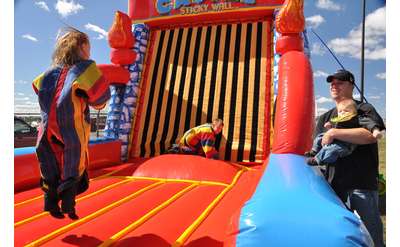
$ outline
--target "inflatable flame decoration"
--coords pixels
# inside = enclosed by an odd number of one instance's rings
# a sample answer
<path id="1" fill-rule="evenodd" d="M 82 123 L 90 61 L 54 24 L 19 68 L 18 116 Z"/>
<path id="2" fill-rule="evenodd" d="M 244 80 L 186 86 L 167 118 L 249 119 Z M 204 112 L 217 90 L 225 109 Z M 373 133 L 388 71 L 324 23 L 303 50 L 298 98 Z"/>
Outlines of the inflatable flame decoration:
<path id="1" fill-rule="evenodd" d="M 285 5 L 279 12 L 276 18 L 276 25 L 277 31 L 281 33 L 281 34 L 298 33 L 302 32 L 304 30 L 305 22 L 303 11 L 303 0 L 286 0 Z"/>
<path id="2" fill-rule="evenodd" d="M 108 40 L 110 47 L 115 48 L 132 48 L 134 43 L 134 39 L 132 33 L 132 31 L 131 20 L 129 16 L 119 11 L 115 12 L 115 17 L 112 25 L 109 31 L 108 36 Z"/>

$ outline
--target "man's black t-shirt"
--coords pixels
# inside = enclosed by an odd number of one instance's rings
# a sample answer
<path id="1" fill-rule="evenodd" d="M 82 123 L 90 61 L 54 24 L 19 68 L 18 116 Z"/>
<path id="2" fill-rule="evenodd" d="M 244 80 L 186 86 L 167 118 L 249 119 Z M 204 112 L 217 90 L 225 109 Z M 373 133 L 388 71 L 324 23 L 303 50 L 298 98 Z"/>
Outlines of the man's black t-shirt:
<path id="1" fill-rule="evenodd" d="M 331 183 L 332 187 L 336 192 L 339 195 L 348 190 L 355 189 L 360 189 L 377 190 L 378 168 L 379 164 L 378 153 L 378 146 L 376 142 L 372 144 L 362 145 L 357 145 L 356 149 L 349 155 L 345 157 L 339 158 L 335 164 L 335 172 Z M 382 119 L 376 111 L 373 106 L 367 103 L 362 103 L 356 100 L 357 106 L 357 110 L 359 121 L 361 126 L 371 131 L 373 128 L 377 128 L 381 130 L 385 129 L 384 123 Z M 337 116 L 337 111 L 335 107 L 319 117 L 316 129 L 316 135 L 328 131 L 324 128 L 324 124 L 332 118 Z"/>

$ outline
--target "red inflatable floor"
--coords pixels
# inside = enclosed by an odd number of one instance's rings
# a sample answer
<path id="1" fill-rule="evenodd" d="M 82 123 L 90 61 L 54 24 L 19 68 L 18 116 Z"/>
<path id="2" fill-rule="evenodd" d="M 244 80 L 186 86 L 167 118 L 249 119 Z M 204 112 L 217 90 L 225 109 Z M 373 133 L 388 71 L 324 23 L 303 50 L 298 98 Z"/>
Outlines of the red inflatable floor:
<path id="1" fill-rule="evenodd" d="M 253 192 L 258 181 L 264 166 L 255 166 L 249 168 L 228 162 L 211 160 L 196 156 L 163 155 L 146 160 L 133 160 L 122 165 L 104 168 L 90 172 L 91 180 L 89 190 L 77 197 L 76 211 L 80 218 L 74 221 L 68 218 L 56 220 L 43 210 L 43 198 L 41 190 L 37 188 L 15 194 L 15 246 L 144 246 L 231 246 L 235 244 L 235 236 L 237 232 L 240 209 Z"/>

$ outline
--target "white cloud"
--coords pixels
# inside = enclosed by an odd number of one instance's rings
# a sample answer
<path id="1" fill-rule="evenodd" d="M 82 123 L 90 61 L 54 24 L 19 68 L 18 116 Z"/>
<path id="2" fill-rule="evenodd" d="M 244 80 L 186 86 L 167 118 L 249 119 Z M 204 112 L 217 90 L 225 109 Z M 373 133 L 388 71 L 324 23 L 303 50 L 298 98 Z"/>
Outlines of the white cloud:
<path id="1" fill-rule="evenodd" d="M 323 71 L 319 70 L 318 70 L 314 72 L 313 75 L 315 77 L 327 77 L 329 74 Z"/>
<path id="2" fill-rule="evenodd" d="M 369 98 L 367 99 L 376 100 L 382 99 L 381 98 L 381 96 L 377 95 L 372 95 L 367 97 Z"/>
<path id="3" fill-rule="evenodd" d="M 375 76 L 379 79 L 384 80 L 386 79 L 386 73 L 384 72 L 382 73 L 375 74 L 377 75 Z"/>
<path id="4" fill-rule="evenodd" d="M 55 8 L 61 16 L 65 18 L 66 17 L 72 14 L 76 14 L 79 11 L 84 9 L 84 7 L 78 3 L 75 3 L 74 0 L 57 0 L 57 3 L 55 4 Z"/>
<path id="5" fill-rule="evenodd" d="M 386 56 L 386 6 L 378 9 L 366 16 L 365 27 L 365 59 L 374 60 L 384 60 Z M 329 47 L 337 54 L 348 55 L 348 56 L 360 59 L 361 57 L 361 40 L 362 24 L 360 24 L 354 28 L 348 33 L 347 37 L 338 38 L 334 39 L 329 42 Z"/>
<path id="6" fill-rule="evenodd" d="M 328 10 L 337 11 L 341 10 L 342 8 L 339 4 L 332 2 L 334 1 L 328 0 L 318 0 L 316 4 L 316 7 L 322 9 Z"/>
<path id="7" fill-rule="evenodd" d="M 14 112 L 17 113 L 39 113 L 40 111 L 39 103 L 35 99 L 33 102 L 31 98 L 26 97 L 24 98 L 15 98 L 14 101 Z"/>
<path id="8" fill-rule="evenodd" d="M 14 84 L 28 84 L 28 81 L 22 80 L 21 80 L 14 81 Z"/>
<path id="9" fill-rule="evenodd" d="M 33 36 L 29 34 L 25 34 L 21 36 L 23 37 L 22 38 L 30 40 L 36 42 L 38 42 L 38 39 Z"/>
<path id="10" fill-rule="evenodd" d="M 16 93 L 17 96 L 25 96 L 25 94 L 23 93 Z"/>
<path id="11" fill-rule="evenodd" d="M 359 93 L 353 93 L 353 98 L 358 100 L 359 99 L 360 99 L 361 94 Z"/>
<path id="12" fill-rule="evenodd" d="M 14 104 L 14 112 L 17 113 L 40 113 L 39 103 L 34 103 L 30 102 L 30 104 Z"/>
<path id="13" fill-rule="evenodd" d="M 85 26 L 86 29 L 98 33 L 98 37 L 94 39 L 103 39 L 108 36 L 108 32 L 96 25 L 89 23 L 88 22 Z"/>
<path id="14" fill-rule="evenodd" d="M 320 98 L 316 99 L 316 103 L 320 104 L 329 103 L 333 102 L 334 101 L 330 98 L 329 98 L 322 96 L 323 97 L 318 97 Z"/>
<path id="15" fill-rule="evenodd" d="M 316 116 L 319 116 L 328 111 L 329 109 L 321 107 L 320 108 L 318 107 L 315 108 L 316 114 L 315 112 Z"/>
<path id="16" fill-rule="evenodd" d="M 35 2 L 35 4 L 36 5 L 41 8 L 45 10 L 46 11 L 50 12 L 50 10 L 46 3 L 47 2 L 42 1 L 39 1 Z"/>
<path id="17" fill-rule="evenodd" d="M 316 15 L 308 17 L 307 16 L 306 21 L 307 25 L 313 28 L 316 28 L 324 22 L 325 22 L 325 19 L 320 15 Z"/>
<path id="18" fill-rule="evenodd" d="M 30 99 L 29 97 L 24 97 L 20 98 L 14 98 L 14 101 L 26 101 Z"/>
<path id="19" fill-rule="evenodd" d="M 318 116 L 326 112 L 332 107 L 334 107 L 334 102 L 331 98 L 319 95 L 316 95 L 315 106 L 315 115 Z"/>
<path id="20" fill-rule="evenodd" d="M 318 43 L 313 43 L 311 49 L 311 54 L 314 55 L 320 55 L 320 56 L 325 54 L 326 52 L 324 48 Z"/>

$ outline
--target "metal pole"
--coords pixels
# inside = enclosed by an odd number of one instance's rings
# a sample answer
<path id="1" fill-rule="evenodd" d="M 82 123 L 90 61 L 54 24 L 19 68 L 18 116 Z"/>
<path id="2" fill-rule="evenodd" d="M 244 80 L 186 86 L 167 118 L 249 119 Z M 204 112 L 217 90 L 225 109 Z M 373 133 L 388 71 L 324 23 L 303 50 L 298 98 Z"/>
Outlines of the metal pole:
<path id="1" fill-rule="evenodd" d="M 96 124 L 96 138 L 99 138 L 99 124 L 100 114 L 100 110 L 97 111 Z"/>
<path id="2" fill-rule="evenodd" d="M 341 67 L 341 68 L 345 70 L 345 68 L 339 60 L 332 51 L 323 40 L 311 27 L 311 30 L 316 36 L 320 41 L 333 57 Z M 366 100 L 364 101 L 367 103 L 368 103 L 367 99 L 366 99 L 361 91 L 355 82 L 354 81 L 354 85 L 356 89 L 360 94 L 360 96 L 363 100 L 360 101 Z"/>
<path id="3" fill-rule="evenodd" d="M 361 91 L 360 100 L 363 101 L 364 97 L 364 55 L 365 37 L 365 18 L 366 6 L 366 2 L 367 1 L 363 0 L 363 9 L 362 14 L 363 12 L 362 27 L 362 34 L 361 53 Z"/>

